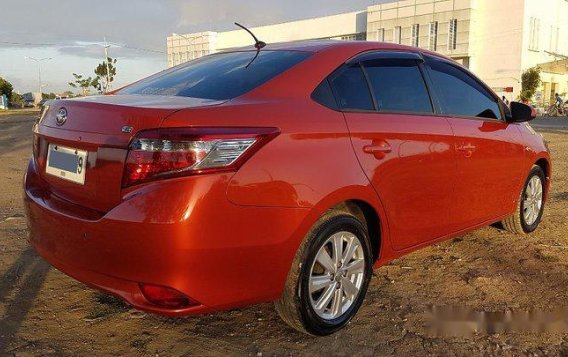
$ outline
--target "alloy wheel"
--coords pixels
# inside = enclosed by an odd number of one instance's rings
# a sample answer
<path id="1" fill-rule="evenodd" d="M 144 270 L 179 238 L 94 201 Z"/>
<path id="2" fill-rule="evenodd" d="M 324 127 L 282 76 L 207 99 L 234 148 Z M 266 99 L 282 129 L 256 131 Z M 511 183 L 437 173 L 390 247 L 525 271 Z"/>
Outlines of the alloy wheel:
<path id="1" fill-rule="evenodd" d="M 543 198 L 543 186 L 542 181 L 540 177 L 534 174 L 529 181 L 525 189 L 523 200 L 523 217 L 527 225 L 533 225 L 539 217 L 540 212 L 542 208 Z"/>
<path id="2" fill-rule="evenodd" d="M 324 320 L 331 320 L 341 317 L 352 305 L 356 301 L 364 281 L 365 265 L 364 251 L 361 242 L 357 236 L 350 232 L 342 231 L 334 234 L 320 247 L 310 270 L 309 289 L 311 305 L 316 314 Z"/>

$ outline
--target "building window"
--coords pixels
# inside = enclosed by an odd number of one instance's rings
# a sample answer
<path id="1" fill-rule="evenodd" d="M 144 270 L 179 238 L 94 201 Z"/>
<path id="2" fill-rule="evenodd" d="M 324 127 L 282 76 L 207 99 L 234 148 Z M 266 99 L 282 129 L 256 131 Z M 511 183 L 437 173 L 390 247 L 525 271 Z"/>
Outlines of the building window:
<path id="1" fill-rule="evenodd" d="M 340 40 L 353 40 L 362 41 L 366 40 L 366 33 L 358 33 L 356 34 L 341 36 Z"/>
<path id="2" fill-rule="evenodd" d="M 428 49 L 432 51 L 436 51 L 437 49 L 438 26 L 438 22 L 432 22 L 430 23 L 429 24 L 429 36 L 428 41 L 429 39 Z"/>
<path id="3" fill-rule="evenodd" d="M 530 20 L 529 46 L 529 50 L 539 51 L 540 50 L 539 46 L 540 32 L 540 19 L 535 18 L 531 17 Z"/>
<path id="4" fill-rule="evenodd" d="M 550 34 L 549 51 L 552 52 L 558 52 L 559 48 L 559 31 L 560 29 L 558 27 L 550 26 Z"/>
<path id="5" fill-rule="evenodd" d="M 415 47 L 419 47 L 419 39 L 420 31 L 419 24 L 413 24 L 412 26 L 411 41 L 411 45 Z"/>
<path id="6" fill-rule="evenodd" d="M 393 37 L 393 43 L 400 44 L 401 44 L 401 36 L 402 30 L 400 26 L 396 26 L 395 28 L 394 26 Z"/>
<path id="7" fill-rule="evenodd" d="M 385 32 L 383 28 L 377 30 L 377 41 L 382 42 L 384 42 L 385 38 L 384 37 L 384 32 Z"/>
<path id="8" fill-rule="evenodd" d="M 448 32 L 449 33 L 448 38 L 448 49 L 451 50 L 456 50 L 457 48 L 457 30 L 458 20 L 456 19 L 451 19 L 449 23 L 449 27 Z"/>

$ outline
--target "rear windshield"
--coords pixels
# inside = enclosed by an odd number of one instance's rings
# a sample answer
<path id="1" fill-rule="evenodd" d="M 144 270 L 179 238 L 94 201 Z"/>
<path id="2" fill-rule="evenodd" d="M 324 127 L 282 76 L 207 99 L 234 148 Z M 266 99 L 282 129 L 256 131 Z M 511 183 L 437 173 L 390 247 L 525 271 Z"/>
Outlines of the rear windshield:
<path id="1" fill-rule="evenodd" d="M 178 96 L 220 100 L 235 98 L 257 87 L 309 57 L 311 53 L 294 51 L 260 51 L 257 58 L 252 61 L 257 52 L 233 52 L 210 55 L 164 71 L 126 87 L 117 93 L 122 94 L 132 94 Z"/>

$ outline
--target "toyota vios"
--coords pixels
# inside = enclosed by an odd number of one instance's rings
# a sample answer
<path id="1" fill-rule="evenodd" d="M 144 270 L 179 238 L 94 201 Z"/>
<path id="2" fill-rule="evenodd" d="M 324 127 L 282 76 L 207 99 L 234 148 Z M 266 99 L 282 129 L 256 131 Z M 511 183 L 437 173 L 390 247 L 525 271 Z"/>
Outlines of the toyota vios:
<path id="1" fill-rule="evenodd" d="M 193 314 L 273 301 L 283 319 L 298 330 L 317 335 L 329 334 L 345 326 L 361 306 L 374 268 L 424 246 L 500 221 L 507 230 L 522 234 L 535 231 L 541 219 L 551 177 L 550 157 L 544 140 L 526 122 L 534 117 L 533 109 L 517 102 L 508 107 L 483 83 L 460 65 L 435 53 L 399 45 L 367 42 L 315 41 L 273 45 L 210 55 L 153 75 L 109 95 L 54 101 L 34 127 L 33 152 L 25 179 L 25 202 L 32 246 L 53 266 L 86 284 L 115 295 L 141 310 L 175 316 Z"/>

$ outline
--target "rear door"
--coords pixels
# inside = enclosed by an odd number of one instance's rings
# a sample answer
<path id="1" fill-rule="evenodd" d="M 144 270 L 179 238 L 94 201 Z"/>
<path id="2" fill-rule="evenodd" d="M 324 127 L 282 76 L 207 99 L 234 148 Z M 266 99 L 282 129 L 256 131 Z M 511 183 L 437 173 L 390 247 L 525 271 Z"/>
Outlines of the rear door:
<path id="1" fill-rule="evenodd" d="M 446 60 L 426 56 L 429 75 L 442 111 L 448 117 L 455 135 L 454 147 L 457 160 L 457 174 L 455 198 L 452 208 L 456 230 L 463 229 L 495 219 L 510 213 L 513 209 L 519 194 L 518 190 L 521 180 L 528 174 L 523 172 L 524 147 L 521 143 L 519 124 L 507 123 L 503 117 L 502 109 L 496 96 L 481 82 L 460 66 Z"/>
<path id="2" fill-rule="evenodd" d="M 337 71 L 330 77 L 330 81 L 348 124 L 354 149 L 362 167 L 371 181 L 385 208 L 394 248 L 400 250 L 434 239 L 449 233 L 450 221 L 450 211 L 455 181 L 455 167 L 452 130 L 446 118 L 436 116 L 422 73 L 422 59 L 418 54 L 401 52 L 376 52 L 361 56 Z"/>

